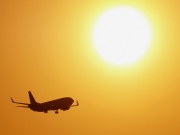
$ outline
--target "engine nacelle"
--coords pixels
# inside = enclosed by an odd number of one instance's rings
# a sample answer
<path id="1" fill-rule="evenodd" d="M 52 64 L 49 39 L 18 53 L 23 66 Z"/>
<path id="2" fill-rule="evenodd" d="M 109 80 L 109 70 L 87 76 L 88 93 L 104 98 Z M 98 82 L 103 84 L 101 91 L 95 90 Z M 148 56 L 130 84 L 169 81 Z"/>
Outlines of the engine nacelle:
<path id="1" fill-rule="evenodd" d="M 64 111 L 69 110 L 71 108 L 68 106 L 63 106 L 60 108 Z"/>

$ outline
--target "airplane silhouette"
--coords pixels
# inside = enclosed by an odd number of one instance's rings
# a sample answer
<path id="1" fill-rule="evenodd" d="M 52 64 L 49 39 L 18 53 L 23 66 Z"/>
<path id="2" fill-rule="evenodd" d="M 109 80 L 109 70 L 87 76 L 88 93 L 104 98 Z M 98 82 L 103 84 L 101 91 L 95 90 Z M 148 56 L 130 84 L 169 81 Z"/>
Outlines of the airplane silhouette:
<path id="1" fill-rule="evenodd" d="M 18 107 L 29 108 L 34 111 L 47 113 L 50 109 L 51 110 L 55 111 L 55 114 L 58 114 L 58 111 L 59 109 L 65 111 L 70 109 L 70 107 L 74 107 L 79 105 L 77 100 L 77 104 L 76 105 L 72 105 L 74 101 L 71 97 L 66 97 L 53 100 L 46 102 L 40 103 L 36 102 L 36 101 L 33 96 L 31 92 L 29 90 L 28 92 L 29 94 L 30 104 L 26 103 L 16 102 L 14 102 L 12 98 L 11 99 L 12 102 L 17 104 L 27 105 L 25 106 L 15 106 Z"/>

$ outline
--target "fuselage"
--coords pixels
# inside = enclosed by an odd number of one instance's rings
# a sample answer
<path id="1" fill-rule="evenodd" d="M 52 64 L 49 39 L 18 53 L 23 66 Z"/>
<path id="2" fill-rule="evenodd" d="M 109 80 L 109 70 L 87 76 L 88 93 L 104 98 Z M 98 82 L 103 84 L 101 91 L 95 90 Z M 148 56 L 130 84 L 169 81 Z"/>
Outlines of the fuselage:
<path id="1" fill-rule="evenodd" d="M 65 98 L 61 98 L 54 100 L 42 103 L 40 103 L 30 104 L 29 107 L 31 110 L 41 112 L 47 112 L 49 110 L 60 110 L 58 109 L 65 111 L 69 109 L 73 103 L 74 101 L 72 98 L 68 97 L 63 97 Z"/>

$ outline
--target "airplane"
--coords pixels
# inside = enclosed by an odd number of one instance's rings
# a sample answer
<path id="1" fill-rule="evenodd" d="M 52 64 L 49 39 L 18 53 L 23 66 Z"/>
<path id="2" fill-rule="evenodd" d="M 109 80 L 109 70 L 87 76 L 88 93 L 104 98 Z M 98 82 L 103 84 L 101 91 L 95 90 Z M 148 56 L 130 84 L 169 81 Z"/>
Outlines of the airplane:
<path id="1" fill-rule="evenodd" d="M 59 109 L 65 111 L 70 109 L 70 107 L 74 107 L 79 105 L 78 101 L 76 101 L 77 103 L 76 105 L 72 105 L 74 101 L 71 97 L 66 97 L 53 100 L 46 102 L 40 103 L 36 102 L 36 101 L 33 96 L 31 92 L 32 91 L 28 91 L 30 102 L 30 104 L 28 103 L 15 102 L 11 97 L 11 100 L 12 102 L 18 104 L 27 105 L 25 106 L 15 106 L 18 107 L 29 108 L 34 111 L 38 112 L 42 112 L 46 113 L 50 110 L 51 110 L 55 111 L 55 115 L 56 114 L 60 113 L 58 111 Z"/>

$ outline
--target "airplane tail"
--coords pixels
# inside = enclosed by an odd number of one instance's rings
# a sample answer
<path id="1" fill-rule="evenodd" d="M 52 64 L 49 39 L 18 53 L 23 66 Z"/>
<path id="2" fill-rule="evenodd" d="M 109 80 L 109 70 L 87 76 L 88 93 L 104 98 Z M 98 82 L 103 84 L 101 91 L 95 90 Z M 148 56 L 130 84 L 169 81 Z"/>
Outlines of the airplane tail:
<path id="1" fill-rule="evenodd" d="M 37 103 L 34 98 L 31 92 L 29 90 L 28 94 L 29 92 L 29 97 L 31 105 L 32 104 L 37 104 Z"/>

